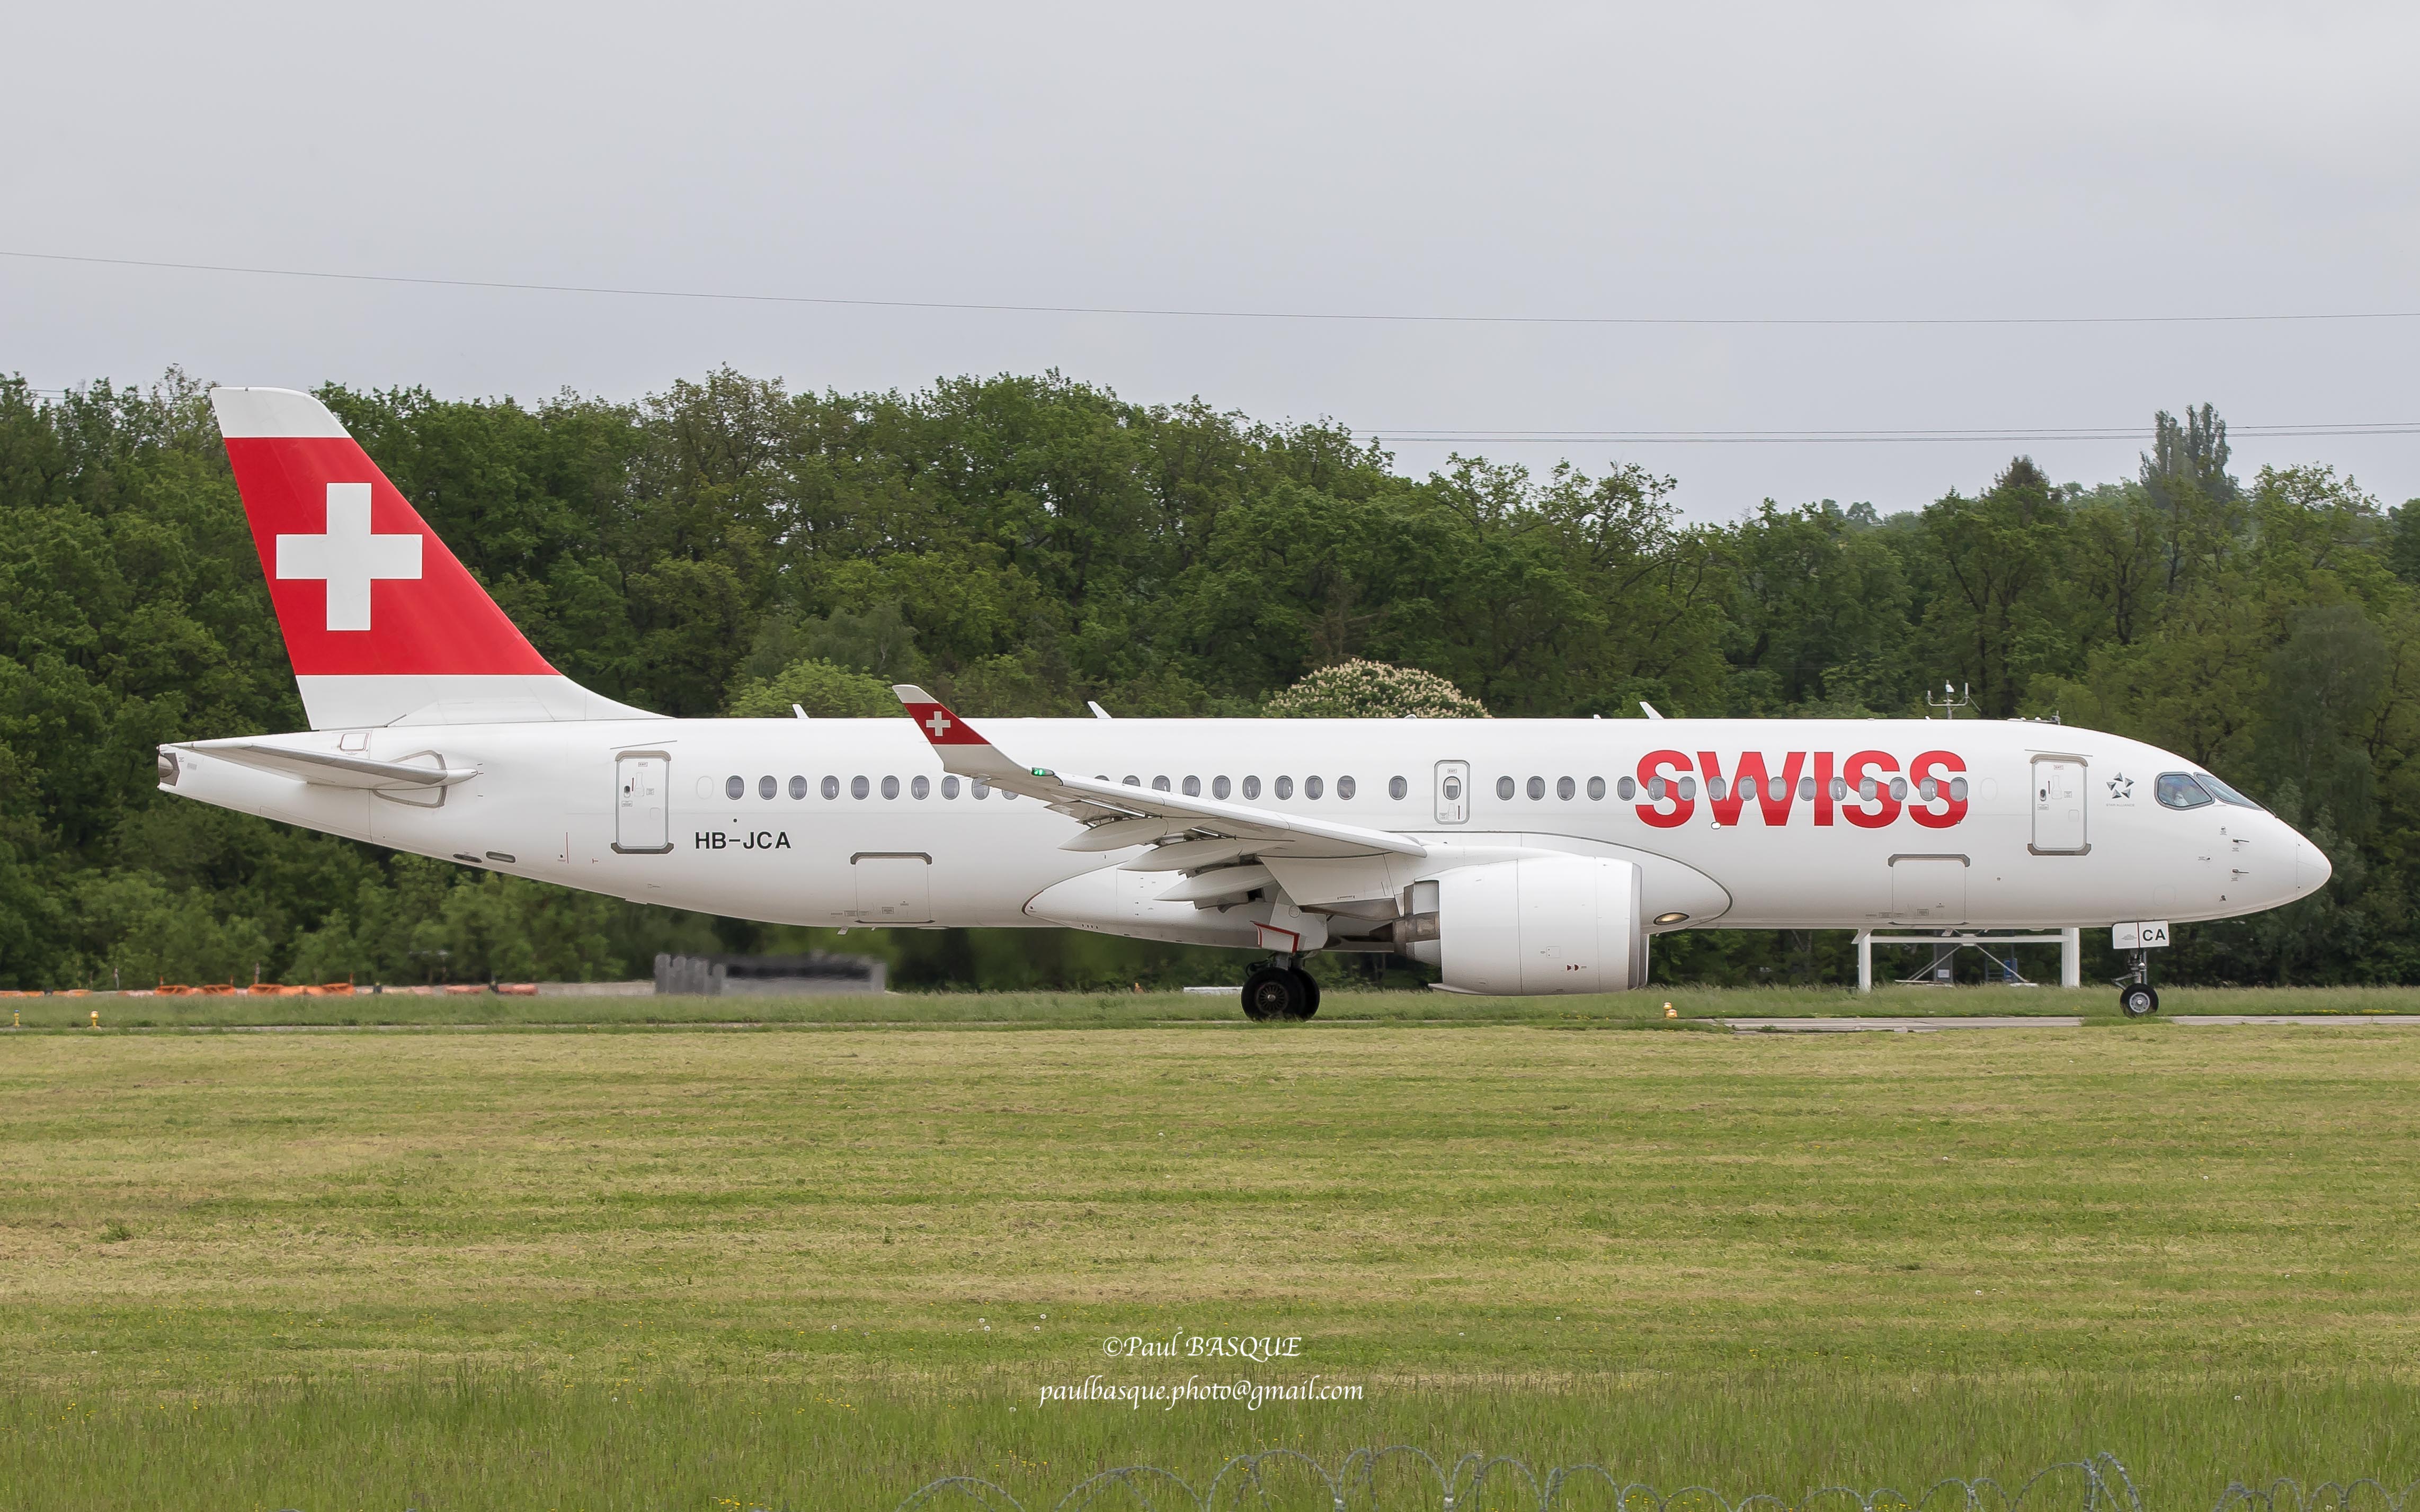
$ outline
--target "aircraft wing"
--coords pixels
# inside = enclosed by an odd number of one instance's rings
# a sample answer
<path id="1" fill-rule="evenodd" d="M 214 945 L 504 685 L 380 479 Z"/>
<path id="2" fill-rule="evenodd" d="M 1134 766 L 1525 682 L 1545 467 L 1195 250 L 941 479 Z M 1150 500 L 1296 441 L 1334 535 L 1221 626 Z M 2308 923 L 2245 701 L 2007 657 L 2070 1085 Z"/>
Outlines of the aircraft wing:
<path id="1" fill-rule="evenodd" d="M 1062 847 L 1073 851 L 1112 851 L 1148 843 L 1162 845 L 1168 865 L 1151 865 L 1145 857 L 1126 864 L 1132 870 L 1186 870 L 1266 854 L 1296 857 L 1337 857 L 1388 854 L 1421 858 L 1429 853 L 1419 841 L 1391 832 L 1110 781 L 1063 775 L 1047 768 L 1024 766 L 1007 756 L 926 691 L 913 685 L 897 685 L 894 691 L 950 772 L 1044 802 L 1089 826 Z"/>

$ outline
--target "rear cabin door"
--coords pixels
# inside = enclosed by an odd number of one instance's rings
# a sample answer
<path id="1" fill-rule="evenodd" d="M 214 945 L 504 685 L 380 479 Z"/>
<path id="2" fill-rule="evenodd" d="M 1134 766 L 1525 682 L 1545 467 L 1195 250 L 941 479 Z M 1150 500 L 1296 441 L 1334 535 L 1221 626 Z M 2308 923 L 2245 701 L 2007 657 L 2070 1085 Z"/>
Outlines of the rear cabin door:
<path id="1" fill-rule="evenodd" d="M 2033 791 L 2033 836 L 2031 847 L 2036 854 L 2083 854 L 2088 851 L 2086 810 L 2086 765 L 2081 758 L 2062 756 L 2039 756 L 2032 763 Z"/>
<path id="2" fill-rule="evenodd" d="M 620 854 L 664 854 L 670 851 L 666 798 L 669 760 L 667 752 L 621 752 L 616 763 L 615 838 L 612 849 Z"/>
<path id="3" fill-rule="evenodd" d="M 1459 825 L 1466 822 L 1469 812 L 1469 766 L 1466 761 L 1443 761 L 1436 764 L 1435 774 L 1435 819 L 1439 825 Z"/>
<path id="4" fill-rule="evenodd" d="M 911 924 L 930 922 L 933 917 L 930 903 L 930 856 L 923 853 L 860 853 L 850 857 L 854 874 L 858 918 L 868 924 Z"/>

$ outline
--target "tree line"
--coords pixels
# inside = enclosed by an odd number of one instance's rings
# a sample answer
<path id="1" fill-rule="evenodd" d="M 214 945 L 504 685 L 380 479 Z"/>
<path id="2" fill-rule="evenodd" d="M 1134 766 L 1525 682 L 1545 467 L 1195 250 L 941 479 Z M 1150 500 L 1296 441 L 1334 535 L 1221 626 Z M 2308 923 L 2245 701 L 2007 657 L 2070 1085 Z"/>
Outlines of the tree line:
<path id="1" fill-rule="evenodd" d="M 1471 457 L 1408 478 L 1376 442 L 1326 424 L 1271 425 L 1205 405 L 1143 406 L 1059 375 L 944 380 L 918 393 L 811 393 L 724 370 L 643 399 L 442 400 L 418 388 L 320 394 L 555 666 L 608 697 L 676 716 L 894 713 L 885 684 L 920 680 L 971 714 L 1080 715 L 1091 699 L 1124 716 L 1250 715 L 1314 671 L 1360 658 L 1434 672 L 1500 716 L 1916 716 L 1945 684 L 1966 689 L 1980 717 L 2046 717 L 2137 736 L 2201 762 L 2315 838 L 2337 866 L 2325 894 L 2252 919 L 2189 928 L 2163 965 L 2171 980 L 2420 981 L 2408 918 L 2420 831 L 2411 759 L 2420 735 L 2420 501 L 2389 509 L 2325 464 L 2231 472 L 2224 422 L 2210 407 L 2161 416 L 2134 477 L 2056 483 L 2025 456 L 1915 512 L 1768 500 L 1729 524 L 1686 521 L 1670 480 L 1636 465 L 1541 471 Z M 796 948 L 826 935 L 646 908 L 298 831 L 157 794 L 156 744 L 304 724 L 239 500 L 200 384 L 176 373 L 149 388 L 98 382 L 55 396 L 0 380 L 0 984 L 35 987 L 190 981 L 644 976 L 657 949 Z M 1201 980 L 1240 957 L 1058 934 L 861 932 L 906 984 L 1018 987 Z M 1707 932 L 1658 942 L 1665 980 L 1839 980 L 1847 936 Z"/>

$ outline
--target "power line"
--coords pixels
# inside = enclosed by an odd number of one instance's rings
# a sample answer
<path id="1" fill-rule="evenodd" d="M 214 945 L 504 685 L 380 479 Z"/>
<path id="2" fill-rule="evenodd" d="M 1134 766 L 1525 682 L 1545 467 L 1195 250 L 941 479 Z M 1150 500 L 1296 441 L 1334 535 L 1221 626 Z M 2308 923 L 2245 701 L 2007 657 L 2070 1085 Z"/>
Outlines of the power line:
<path id="1" fill-rule="evenodd" d="M 67 264 L 397 285 L 651 299 L 876 309 L 1199 319 L 1460 325 L 1644 327 L 1854 327 L 2137 326 L 2420 319 L 2420 310 L 2098 316 L 1528 316 L 1514 315 L 1305 311 L 1024 303 L 755 293 L 356 272 L 71 255 L 0 249 L 0 257 Z"/>
<path id="2" fill-rule="evenodd" d="M 2031 429 L 1965 429 L 1545 431 L 1373 427 L 1365 433 L 1373 439 L 1391 442 L 1570 445 L 1582 444 L 1651 445 L 1938 443 L 2013 442 L 2062 440 L 2149 440 L 2153 433 L 2149 425 L 2118 427 L 2084 426 Z M 2420 435 L 2420 421 L 2228 425 L 2230 438 L 2277 438 Z"/>

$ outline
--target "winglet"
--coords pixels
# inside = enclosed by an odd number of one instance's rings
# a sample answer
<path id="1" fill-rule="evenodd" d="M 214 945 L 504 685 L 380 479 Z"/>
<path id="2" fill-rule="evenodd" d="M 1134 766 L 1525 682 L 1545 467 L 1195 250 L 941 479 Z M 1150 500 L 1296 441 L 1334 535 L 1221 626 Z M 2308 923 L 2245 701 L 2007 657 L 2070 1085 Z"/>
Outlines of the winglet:
<path id="1" fill-rule="evenodd" d="M 1031 778 L 1037 775 L 1009 759 L 970 725 L 924 689 L 914 685 L 894 685 L 892 689 L 941 760 L 946 772 L 997 781 L 1002 778 Z"/>

